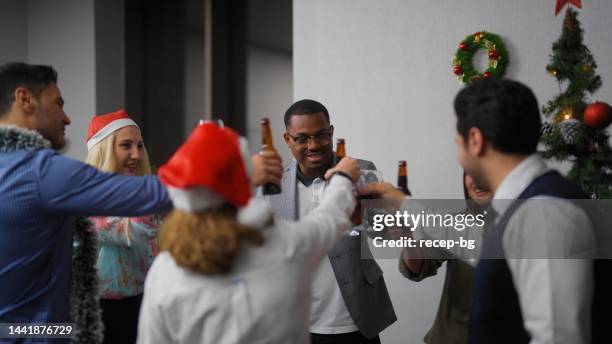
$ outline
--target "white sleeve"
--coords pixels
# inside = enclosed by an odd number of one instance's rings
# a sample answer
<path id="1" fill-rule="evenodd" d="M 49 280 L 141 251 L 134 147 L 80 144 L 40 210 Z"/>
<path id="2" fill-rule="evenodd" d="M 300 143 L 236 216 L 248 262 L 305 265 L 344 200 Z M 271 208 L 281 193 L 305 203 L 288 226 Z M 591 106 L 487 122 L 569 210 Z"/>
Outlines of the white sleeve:
<path id="1" fill-rule="evenodd" d="M 525 327 L 531 338 L 531 344 L 590 343 L 590 319 L 593 290 L 593 259 L 558 259 L 567 256 L 568 240 L 594 240 L 592 226 L 585 212 L 568 201 L 556 199 L 556 201 L 534 202 L 522 205 L 510 219 L 503 237 L 503 247 L 508 258 L 508 263 L 518 294 Z M 546 257 L 557 259 L 542 259 Z"/>
<path id="2" fill-rule="evenodd" d="M 137 344 L 161 344 L 173 342 L 166 330 L 166 323 L 164 319 L 166 312 L 156 300 L 156 287 L 151 286 L 147 289 L 147 284 L 151 284 L 149 276 L 145 282 L 145 292 L 144 292 L 139 315 L 138 327 Z M 150 270 L 148 275 L 156 274 L 159 272 Z"/>
<path id="3" fill-rule="evenodd" d="M 354 210 L 356 202 L 352 187 L 352 183 L 346 177 L 340 176 L 333 176 L 325 190 L 321 203 L 310 213 L 294 224 L 296 238 L 295 243 L 300 246 L 297 249 L 308 255 L 313 255 L 315 259 L 319 259 L 325 255 L 351 226 L 349 218 Z"/>

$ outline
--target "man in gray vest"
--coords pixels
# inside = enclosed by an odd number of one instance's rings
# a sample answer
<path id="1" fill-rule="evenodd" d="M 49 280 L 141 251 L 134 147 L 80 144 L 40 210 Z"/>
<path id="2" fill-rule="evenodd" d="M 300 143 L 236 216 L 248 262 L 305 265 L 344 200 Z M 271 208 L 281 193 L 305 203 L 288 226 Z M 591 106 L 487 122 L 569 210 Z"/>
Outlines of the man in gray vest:
<path id="1" fill-rule="evenodd" d="M 359 231 L 353 231 L 345 235 L 329 254 L 329 259 L 324 259 L 316 271 L 313 281 L 310 328 L 312 343 L 381 343 L 378 334 L 396 320 L 396 318 L 380 268 L 373 259 L 362 259 Z M 335 162 L 335 155 L 333 151 L 333 130 L 327 109 L 317 101 L 305 99 L 294 103 L 285 113 L 284 120 L 287 132 L 283 136 L 295 159 L 284 169 L 280 194 L 263 196 L 269 201 L 277 217 L 296 220 L 306 215 L 318 205 L 325 185 L 324 174 Z M 372 162 L 359 160 L 360 169 L 376 169 Z M 364 252 L 364 256 L 369 256 L 370 252 Z"/>
<path id="2" fill-rule="evenodd" d="M 485 78 L 474 82 L 460 91 L 455 99 L 458 159 L 461 165 L 477 184 L 495 193 L 487 212 L 487 229 L 482 235 L 480 257 L 475 272 L 467 342 L 471 344 L 600 343 L 610 341 L 607 331 L 602 339 L 602 328 L 594 326 L 592 338 L 591 309 L 594 304 L 606 307 L 608 290 L 595 285 L 594 268 L 608 274 L 604 266 L 595 266 L 592 258 L 596 237 L 588 212 L 574 200 L 588 197 L 578 187 L 547 166 L 537 152 L 541 123 L 539 108 L 534 94 L 528 87 L 518 82 L 506 79 Z M 402 202 L 405 196 L 388 184 L 369 184 L 362 192 L 371 193 L 380 198 Z M 600 324 L 609 318 L 609 306 L 606 312 L 592 312 L 593 320 Z M 412 200 L 407 200 L 402 206 L 407 208 Z"/>

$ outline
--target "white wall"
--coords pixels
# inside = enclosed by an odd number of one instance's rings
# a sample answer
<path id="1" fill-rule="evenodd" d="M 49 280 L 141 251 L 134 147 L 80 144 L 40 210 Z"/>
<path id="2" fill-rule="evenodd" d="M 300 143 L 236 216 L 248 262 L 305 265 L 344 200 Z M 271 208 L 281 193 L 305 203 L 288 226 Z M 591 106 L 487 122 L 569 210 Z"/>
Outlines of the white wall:
<path id="1" fill-rule="evenodd" d="M 27 7 L 27 45 L 28 57 L 27 62 L 35 64 L 45 64 L 52 65 L 58 72 L 58 85 L 66 102 L 64 109 L 72 121 L 71 125 L 67 127 L 66 133 L 68 144 L 65 153 L 69 156 L 80 159 L 84 159 L 86 155 L 86 146 L 85 142 L 87 127 L 92 116 L 96 114 L 96 99 L 95 84 L 96 78 L 94 20 L 94 0 L 57 0 L 53 1 L 39 0 L 29 0 Z"/>
<path id="2" fill-rule="evenodd" d="M 469 1 L 341 0 L 293 0 L 294 24 L 294 99 L 313 98 L 322 101 L 329 109 L 338 136 L 347 138 L 347 154 L 374 160 L 385 178 L 394 182 L 397 160 L 408 160 L 410 188 L 416 196 L 436 198 L 462 198 L 461 169 L 456 161 L 453 98 L 461 87 L 451 72 L 451 58 L 461 40 L 473 32 L 485 30 L 501 35 L 510 51 L 510 63 L 507 76 L 531 85 L 542 105 L 559 91 L 557 83 L 545 70 L 552 44 L 560 35 L 564 15 L 554 16 L 554 1 L 536 1 L 526 0 L 504 1 L 476 0 Z M 400 320 L 382 335 L 384 343 L 419 343 L 432 321 L 438 304 L 443 273 L 429 281 L 418 284 L 404 280 L 397 271 L 397 262 L 393 260 L 380 261 Z M 579 17 L 585 31 L 585 41 L 599 65 L 598 72 L 604 79 L 604 85 L 595 97 L 612 103 L 612 34 L 612 2 L 605 0 L 592 0 L 585 3 Z"/>

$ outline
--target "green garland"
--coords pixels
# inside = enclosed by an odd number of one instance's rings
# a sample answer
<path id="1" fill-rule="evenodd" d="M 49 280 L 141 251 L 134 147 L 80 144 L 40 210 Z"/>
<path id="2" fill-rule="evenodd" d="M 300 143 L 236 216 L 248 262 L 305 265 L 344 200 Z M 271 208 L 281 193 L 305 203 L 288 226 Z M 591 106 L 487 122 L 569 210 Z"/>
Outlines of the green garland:
<path id="1" fill-rule="evenodd" d="M 498 35 L 482 31 L 468 36 L 459 44 L 459 48 L 454 55 L 452 62 L 453 72 L 457 77 L 460 82 L 465 83 L 471 82 L 483 77 L 502 77 L 509 61 L 507 51 L 502 39 Z M 486 49 L 488 54 L 489 60 L 488 67 L 482 74 L 474 68 L 472 61 L 474 53 L 480 49 Z"/>

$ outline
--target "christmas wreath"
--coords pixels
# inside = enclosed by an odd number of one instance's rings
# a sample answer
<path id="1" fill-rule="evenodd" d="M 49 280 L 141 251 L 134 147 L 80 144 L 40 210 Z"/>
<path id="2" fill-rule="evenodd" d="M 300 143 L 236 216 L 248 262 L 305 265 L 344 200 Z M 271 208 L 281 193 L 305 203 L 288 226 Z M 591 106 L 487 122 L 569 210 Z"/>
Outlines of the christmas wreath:
<path id="1" fill-rule="evenodd" d="M 507 51 L 502 39 L 498 35 L 483 31 L 468 36 L 460 43 L 458 49 L 454 55 L 452 62 L 453 72 L 457 77 L 460 82 L 465 83 L 471 82 L 483 77 L 502 77 L 504 73 L 509 60 Z M 487 49 L 489 62 L 488 67 L 482 74 L 474 68 L 472 61 L 474 53 L 480 49 Z"/>

